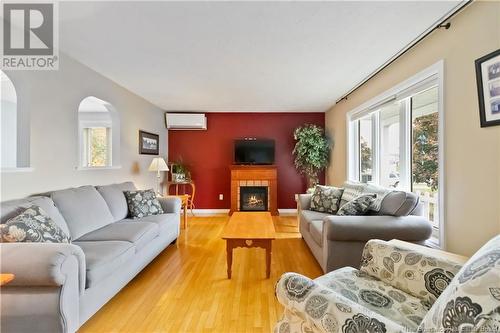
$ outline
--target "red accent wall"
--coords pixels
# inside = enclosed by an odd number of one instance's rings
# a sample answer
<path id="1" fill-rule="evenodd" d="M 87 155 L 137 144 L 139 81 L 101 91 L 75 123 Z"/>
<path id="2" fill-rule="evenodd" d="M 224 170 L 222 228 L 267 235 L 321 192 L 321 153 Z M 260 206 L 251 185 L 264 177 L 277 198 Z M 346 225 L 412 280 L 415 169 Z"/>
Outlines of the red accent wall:
<path id="1" fill-rule="evenodd" d="M 299 174 L 294 167 L 292 151 L 295 144 L 293 137 L 293 132 L 296 127 L 308 123 L 315 124 L 325 127 L 325 113 L 207 113 L 208 130 L 204 131 L 187 130 L 189 131 L 173 130 L 168 131 L 168 157 L 170 162 L 177 161 L 181 156 L 183 161 L 188 167 L 196 186 L 195 206 L 199 209 L 230 209 L 230 171 L 229 167 L 233 162 L 233 148 L 234 140 L 247 137 L 266 138 L 274 139 L 276 147 L 275 156 L 275 163 L 278 169 L 278 208 L 296 208 L 295 193 L 304 193 L 306 186 L 305 178 Z M 320 175 L 320 181 L 324 184 L 324 175 Z M 224 199 L 219 201 L 219 194 L 224 194 Z"/>

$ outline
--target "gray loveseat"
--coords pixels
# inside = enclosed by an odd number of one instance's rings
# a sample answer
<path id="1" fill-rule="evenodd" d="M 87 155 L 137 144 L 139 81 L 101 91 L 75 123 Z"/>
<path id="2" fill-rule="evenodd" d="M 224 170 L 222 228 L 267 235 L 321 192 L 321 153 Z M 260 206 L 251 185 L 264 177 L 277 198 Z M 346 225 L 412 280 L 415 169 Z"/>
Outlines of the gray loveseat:
<path id="1" fill-rule="evenodd" d="M 353 182 L 345 182 L 342 187 L 346 189 L 342 195 L 340 206 L 344 205 L 354 194 L 375 193 L 378 198 L 376 211 L 370 211 L 368 215 L 358 216 L 340 216 L 310 210 L 312 194 L 299 194 L 298 206 L 299 231 L 324 272 L 329 272 L 335 269 L 347 266 L 355 267 L 359 266 L 363 249 L 367 241 L 374 238 L 384 240 L 398 239 L 416 243 L 423 243 L 431 236 L 432 227 L 429 221 L 422 216 L 422 206 L 417 195 L 409 192 L 387 189 L 376 186 Z"/>
<path id="2" fill-rule="evenodd" d="M 40 206 L 73 240 L 71 244 L 37 243 L 6 243 L 0 244 L 1 257 L 0 268 L 1 273 L 15 273 L 15 279 L 7 285 L 0 288 L 1 304 L 1 332 L 74 332 L 118 292 L 171 243 L 175 242 L 179 234 L 180 211 L 181 201 L 177 198 L 158 198 L 165 214 L 149 216 L 134 220 L 127 218 L 128 208 L 123 191 L 135 189 L 134 183 L 127 183 L 102 186 L 86 186 L 56 191 L 42 195 L 1 203 L 1 222 L 3 223 L 22 209 L 32 205 Z"/>

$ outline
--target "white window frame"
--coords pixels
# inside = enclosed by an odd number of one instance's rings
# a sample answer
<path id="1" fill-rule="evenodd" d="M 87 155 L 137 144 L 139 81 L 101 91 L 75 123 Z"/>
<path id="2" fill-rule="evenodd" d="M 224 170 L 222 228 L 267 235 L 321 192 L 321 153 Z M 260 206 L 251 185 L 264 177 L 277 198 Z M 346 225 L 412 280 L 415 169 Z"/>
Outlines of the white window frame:
<path id="1" fill-rule="evenodd" d="M 378 110 L 385 104 L 411 96 L 428 88 L 436 86 L 438 90 L 438 172 L 439 190 L 438 194 L 439 216 L 439 237 L 437 247 L 446 248 L 445 228 L 446 224 L 445 193 L 446 186 L 445 181 L 444 167 L 445 151 L 444 131 L 445 127 L 444 110 L 444 61 L 441 60 L 392 88 L 369 100 L 347 113 L 346 120 L 347 150 L 346 168 L 349 180 L 359 180 L 359 160 L 357 143 L 358 129 L 354 121 L 370 114 L 375 119 L 372 123 L 373 143 L 373 183 L 378 185 L 380 178 L 379 159 L 379 131 L 380 127 Z M 401 180 L 405 180 L 399 185 L 402 189 L 411 191 L 411 184 L 406 183 L 411 177 L 411 152 L 408 144 L 402 144 L 411 140 L 411 130 L 406 126 L 400 126 L 401 149 Z M 410 116 L 410 108 L 406 107 L 407 112 L 402 117 L 401 121 L 408 123 Z"/>

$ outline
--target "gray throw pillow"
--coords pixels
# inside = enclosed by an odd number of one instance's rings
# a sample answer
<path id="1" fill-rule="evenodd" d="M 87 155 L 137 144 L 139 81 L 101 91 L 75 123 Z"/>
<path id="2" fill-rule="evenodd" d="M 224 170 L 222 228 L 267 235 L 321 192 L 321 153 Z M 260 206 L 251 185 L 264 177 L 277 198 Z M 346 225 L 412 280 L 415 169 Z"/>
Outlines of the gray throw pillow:
<path id="1" fill-rule="evenodd" d="M 311 204 L 310 209 L 314 211 L 334 214 L 337 212 L 339 205 L 340 200 L 342 196 L 344 189 L 331 186 L 325 186 L 317 185 L 311 198 Z"/>
<path id="2" fill-rule="evenodd" d="M 350 201 L 345 204 L 338 210 L 337 215 L 365 215 L 370 209 L 376 199 L 377 195 L 375 194 L 364 194 L 366 195 L 361 195 Z"/>
<path id="3" fill-rule="evenodd" d="M 128 206 L 130 216 L 135 219 L 137 218 L 141 218 L 146 216 L 164 214 L 163 210 L 159 202 L 153 189 L 147 190 L 124 191 Z"/>
<path id="4" fill-rule="evenodd" d="M 10 219 L 4 224 L 0 224 L 0 242 L 10 243 L 15 242 L 39 242 L 62 243 L 70 243 L 70 238 L 39 206 L 33 205 L 23 211 L 18 215 Z"/>

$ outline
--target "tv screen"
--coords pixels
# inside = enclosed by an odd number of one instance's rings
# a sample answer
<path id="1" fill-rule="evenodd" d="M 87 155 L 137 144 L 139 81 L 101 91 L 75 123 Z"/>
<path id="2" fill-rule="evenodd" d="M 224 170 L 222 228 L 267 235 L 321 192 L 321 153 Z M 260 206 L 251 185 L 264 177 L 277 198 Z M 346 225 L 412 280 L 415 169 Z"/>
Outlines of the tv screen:
<path id="1" fill-rule="evenodd" d="M 255 139 L 253 140 L 235 140 L 234 151 L 235 160 L 235 164 L 274 164 L 275 144 L 274 140 L 264 139 Z"/>

